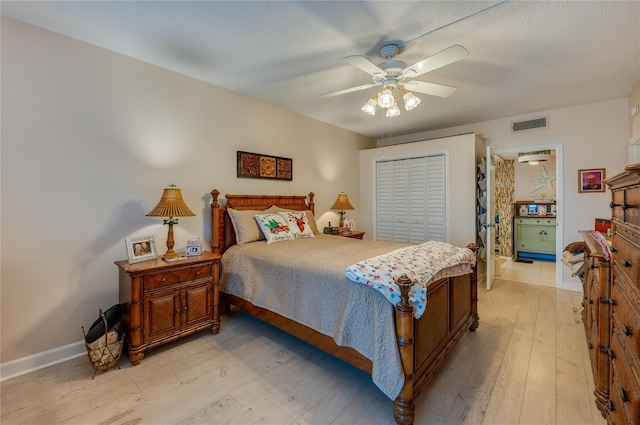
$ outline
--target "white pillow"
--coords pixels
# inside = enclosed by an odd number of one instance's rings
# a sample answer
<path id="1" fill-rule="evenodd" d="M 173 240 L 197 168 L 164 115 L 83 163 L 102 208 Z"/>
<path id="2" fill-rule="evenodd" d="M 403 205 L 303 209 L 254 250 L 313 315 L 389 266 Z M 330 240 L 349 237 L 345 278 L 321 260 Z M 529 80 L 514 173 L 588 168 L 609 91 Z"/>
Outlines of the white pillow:
<path id="1" fill-rule="evenodd" d="M 280 214 L 276 213 L 274 214 L 269 214 L 255 215 L 255 219 L 266 239 L 268 244 L 286 240 L 293 240 L 294 236 L 285 219 Z"/>
<path id="2" fill-rule="evenodd" d="M 293 211 L 287 212 L 282 211 L 278 213 L 285 219 L 290 229 L 295 238 L 303 238 L 314 237 L 314 234 L 312 230 L 309 222 L 308 217 L 305 211 L 291 212 Z"/>
<path id="3" fill-rule="evenodd" d="M 255 219 L 256 214 L 276 213 L 278 212 L 277 208 L 273 206 L 265 210 L 237 210 L 232 208 L 228 208 L 227 211 L 233 225 L 236 236 L 236 243 L 239 245 L 260 240 L 264 240 L 265 238 L 258 225 Z"/>
<path id="4" fill-rule="evenodd" d="M 316 235 L 320 233 L 317 226 L 314 215 L 313 214 L 310 210 L 303 210 L 306 214 L 309 225 L 314 235 Z M 276 206 L 272 206 L 271 208 L 272 208 L 276 207 L 279 212 L 301 212 L 301 210 L 294 210 L 281 208 Z"/>

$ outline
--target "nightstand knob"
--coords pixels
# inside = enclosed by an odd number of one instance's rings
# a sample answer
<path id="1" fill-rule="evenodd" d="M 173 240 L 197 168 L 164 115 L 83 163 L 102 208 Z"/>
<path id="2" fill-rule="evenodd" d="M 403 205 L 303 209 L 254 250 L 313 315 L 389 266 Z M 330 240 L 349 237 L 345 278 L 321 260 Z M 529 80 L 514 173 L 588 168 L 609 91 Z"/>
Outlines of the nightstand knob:
<path id="1" fill-rule="evenodd" d="M 201 271 L 197 271 L 196 274 L 196 276 L 199 276 L 201 273 Z"/>
<path id="2" fill-rule="evenodd" d="M 166 282 L 166 278 L 163 277 L 161 280 L 161 282 Z"/>

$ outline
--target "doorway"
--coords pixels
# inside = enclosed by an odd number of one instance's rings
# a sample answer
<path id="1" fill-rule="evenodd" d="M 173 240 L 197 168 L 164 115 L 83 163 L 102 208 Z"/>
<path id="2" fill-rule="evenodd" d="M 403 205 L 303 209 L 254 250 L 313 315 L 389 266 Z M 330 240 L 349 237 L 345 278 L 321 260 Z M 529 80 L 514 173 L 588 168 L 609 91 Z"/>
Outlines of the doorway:
<path id="1" fill-rule="evenodd" d="M 562 144 L 554 144 L 502 149 L 495 149 L 494 153 L 504 160 L 513 160 L 520 171 L 514 178 L 531 179 L 516 187 L 514 201 L 531 201 L 532 206 L 542 200 L 547 201 L 553 197 L 555 201 L 555 214 L 548 214 L 547 217 L 555 216 L 552 221 L 555 226 L 555 262 L 552 256 L 527 253 L 518 257 L 518 262 L 515 255 L 517 247 L 513 246 L 509 256 L 498 256 L 495 262 L 496 278 L 538 285 L 557 287 L 562 283 L 562 269 L 563 265 L 559 260 L 564 246 L 563 235 L 563 175 Z M 542 151 L 548 151 L 555 161 L 528 169 L 528 164 L 518 161 L 519 156 Z M 511 220 L 510 226 L 500 223 L 510 230 L 509 237 L 515 246 L 515 241 L 513 237 L 516 230 L 514 217 L 507 217 Z M 507 237 L 503 233 L 500 237 Z M 550 248 L 553 249 L 553 241 Z M 548 205 L 544 208 L 549 209 Z"/>

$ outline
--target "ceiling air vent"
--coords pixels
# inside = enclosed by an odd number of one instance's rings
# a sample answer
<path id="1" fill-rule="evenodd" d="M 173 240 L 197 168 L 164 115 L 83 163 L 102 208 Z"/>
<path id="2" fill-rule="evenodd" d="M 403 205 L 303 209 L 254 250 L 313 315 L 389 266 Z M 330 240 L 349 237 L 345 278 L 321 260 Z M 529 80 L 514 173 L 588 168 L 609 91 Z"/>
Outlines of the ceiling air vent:
<path id="1" fill-rule="evenodd" d="M 546 128 L 548 127 L 547 122 L 547 117 L 541 117 L 543 118 L 538 118 L 526 121 L 512 122 L 512 132 L 517 132 L 531 130 L 533 129 Z"/>

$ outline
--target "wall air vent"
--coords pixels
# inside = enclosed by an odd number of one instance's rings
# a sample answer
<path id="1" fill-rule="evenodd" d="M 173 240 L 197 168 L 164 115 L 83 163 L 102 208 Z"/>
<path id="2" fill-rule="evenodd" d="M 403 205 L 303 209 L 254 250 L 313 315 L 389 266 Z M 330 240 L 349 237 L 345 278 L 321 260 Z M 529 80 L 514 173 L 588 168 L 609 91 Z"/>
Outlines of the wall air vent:
<path id="1" fill-rule="evenodd" d="M 517 132 L 530 130 L 535 129 L 544 128 L 548 128 L 547 117 L 538 118 L 529 120 L 516 122 L 512 122 L 512 132 Z"/>

